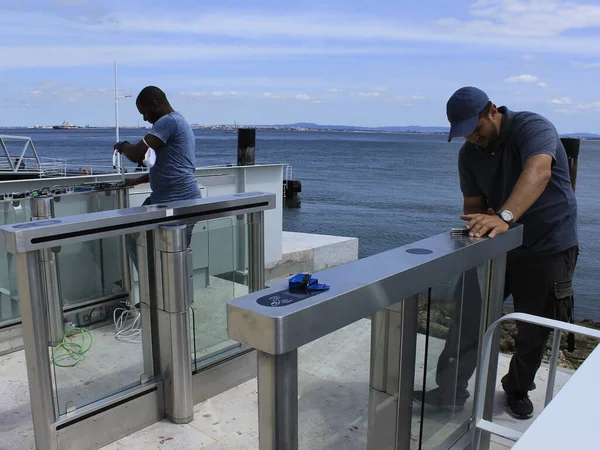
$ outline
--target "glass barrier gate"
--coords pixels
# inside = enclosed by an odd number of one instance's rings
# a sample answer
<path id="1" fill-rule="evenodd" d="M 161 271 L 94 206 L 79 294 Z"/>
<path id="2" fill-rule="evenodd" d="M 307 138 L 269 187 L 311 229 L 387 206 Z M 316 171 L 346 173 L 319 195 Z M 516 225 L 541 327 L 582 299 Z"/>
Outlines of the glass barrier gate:
<path id="1" fill-rule="evenodd" d="M 101 303 L 112 307 L 130 293 L 130 267 L 119 236 L 68 245 L 56 254 L 56 260 L 60 259 L 55 268 L 59 273 L 55 294 L 59 295 L 65 316 L 72 322 L 85 322 L 88 326 L 106 315 L 104 310 L 96 309 L 94 320 L 84 321 L 78 315 L 88 305 Z M 106 186 L 96 189 L 86 186 L 74 188 L 67 195 L 45 196 L 25 198 L 4 194 L 0 200 L 0 225 L 9 225 L 23 222 L 126 208 L 128 199 L 126 190 Z M 22 348 L 20 308 L 18 298 L 16 260 L 12 254 L 0 250 L 0 354 L 8 353 Z M 67 275 L 80 271 L 85 272 L 86 277 L 71 277 Z"/>
<path id="2" fill-rule="evenodd" d="M 92 212 L 55 218 L 53 197 L 32 198 L 31 221 L 0 226 L 0 252 L 7 252 L 8 273 L 17 279 L 10 286 L 10 300 L 19 306 L 10 310 L 11 318 L 21 317 L 36 446 L 37 450 L 88 449 L 101 447 L 165 417 L 177 424 L 192 421 L 194 404 L 254 376 L 256 369 L 247 346 L 229 339 L 226 331 L 225 304 L 229 299 L 264 288 L 264 211 L 275 208 L 275 195 L 267 193 L 245 193 L 160 205 Z M 112 279 L 120 280 L 119 292 L 128 292 L 130 300 L 114 311 L 115 326 L 83 328 L 102 307 L 94 302 L 75 328 L 64 308 L 66 293 L 82 289 L 98 293 Z M 131 259 L 136 270 L 125 278 L 122 271 Z"/>
<path id="3" fill-rule="evenodd" d="M 521 245 L 523 229 L 519 226 L 492 239 L 444 234 L 314 274 L 320 283 L 331 285 L 327 291 L 289 290 L 287 280 L 276 281 L 267 289 L 228 301 L 228 337 L 256 349 L 258 364 L 258 425 L 260 450 L 297 450 L 299 446 L 299 426 L 302 422 L 302 415 L 314 405 L 299 407 L 298 387 L 299 349 L 365 318 L 370 318 L 370 363 L 366 392 L 361 393 L 368 416 L 363 448 L 370 450 L 386 450 L 466 448 L 472 441 L 476 431 L 472 425 L 476 372 L 479 365 L 479 346 L 486 327 L 501 316 L 504 291 L 504 275 L 507 252 Z M 362 387 L 353 380 L 353 370 L 344 371 L 346 362 L 335 357 L 336 347 L 331 345 L 321 357 L 338 362 L 343 373 L 343 382 L 356 391 Z M 331 395 L 326 406 L 329 410 L 349 404 L 342 395 Z M 495 387 L 497 358 L 492 357 L 487 384 Z M 489 445 L 489 436 L 479 430 L 477 437 L 482 449 Z M 441 407 L 431 411 L 426 407 L 432 394 Z M 490 418 L 492 401 L 486 398 L 483 417 Z M 324 448 L 313 442 L 304 442 L 303 447 Z M 332 448 L 350 448 L 339 440 Z M 363 336 L 351 335 L 347 339 L 359 341 Z M 339 431 L 342 436 L 348 429 L 346 423 Z"/>

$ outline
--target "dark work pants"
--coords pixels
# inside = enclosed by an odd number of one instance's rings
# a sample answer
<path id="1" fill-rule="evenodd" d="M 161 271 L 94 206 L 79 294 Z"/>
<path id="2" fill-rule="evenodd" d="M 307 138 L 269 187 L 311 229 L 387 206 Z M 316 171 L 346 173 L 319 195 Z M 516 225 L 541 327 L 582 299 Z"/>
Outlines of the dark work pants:
<path id="1" fill-rule="evenodd" d="M 515 311 L 565 321 L 571 321 L 573 294 L 572 281 L 578 255 L 578 248 L 574 247 L 545 257 L 520 257 L 509 254 L 507 260 L 504 300 L 512 294 Z M 459 280 L 454 291 L 455 308 L 445 345 L 438 361 L 436 376 L 436 383 L 445 390 L 451 392 L 456 388 L 457 401 L 465 400 L 468 396 L 466 390 L 468 383 L 476 368 L 479 339 L 479 326 L 481 313 L 482 297 L 476 270 L 472 269 L 464 273 Z M 532 389 L 535 375 L 540 366 L 545 351 L 550 329 L 527 323 L 517 322 L 517 336 L 515 342 L 515 351 L 511 360 L 508 374 L 502 380 L 503 387 L 506 392 L 526 392 Z M 463 301 L 461 309 L 461 296 Z"/>

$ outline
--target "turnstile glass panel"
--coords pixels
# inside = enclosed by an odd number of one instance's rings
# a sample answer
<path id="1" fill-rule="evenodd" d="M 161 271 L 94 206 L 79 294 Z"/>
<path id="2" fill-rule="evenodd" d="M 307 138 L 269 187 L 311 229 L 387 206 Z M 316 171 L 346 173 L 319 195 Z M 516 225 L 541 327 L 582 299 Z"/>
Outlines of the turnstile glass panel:
<path id="1" fill-rule="evenodd" d="M 412 436 L 414 444 L 413 448 L 424 449 L 435 449 L 448 448 L 469 429 L 469 421 L 472 412 L 479 336 L 480 332 L 481 307 L 487 287 L 488 262 L 454 278 L 434 286 L 427 291 L 419 295 L 419 323 L 417 345 L 417 358 L 415 378 L 415 392 L 424 394 L 416 396 L 416 404 L 413 410 Z"/>
<path id="2" fill-rule="evenodd" d="M 20 317 L 19 301 L 16 270 L 16 260 L 14 255 L 4 252 L 0 252 L 0 326 L 4 323 L 10 322 Z M 0 225 L 4 225 L 29 221 L 31 214 L 28 201 L 20 200 L 0 201 Z"/>
<path id="3" fill-rule="evenodd" d="M 122 281 L 121 247 L 119 238 L 115 237 L 91 242 L 71 245 L 63 248 L 59 254 L 59 277 L 65 306 L 74 305 L 107 295 L 125 293 Z M 79 193 L 57 197 L 54 203 L 56 217 L 61 217 L 92 212 L 118 209 L 117 191 Z M 20 319 L 19 300 L 17 289 L 16 269 L 14 256 L 6 252 L 0 252 L 0 324 Z M 14 199 L 0 201 L 0 225 L 27 222 L 31 220 L 30 199 Z"/>
<path id="4" fill-rule="evenodd" d="M 245 216 L 242 220 L 235 218 L 227 218 L 196 223 L 192 237 L 192 254 L 194 274 L 194 302 L 191 307 L 190 328 L 192 335 L 192 359 L 194 371 L 202 369 L 224 357 L 228 357 L 242 350 L 242 345 L 228 338 L 227 327 L 226 304 L 230 299 L 248 294 L 248 268 L 247 247 L 249 227 L 254 225 L 247 224 Z"/>
<path id="5" fill-rule="evenodd" d="M 371 335 L 371 320 L 365 318 L 299 348 L 298 353 L 298 397 L 299 449 L 329 449 L 362 450 L 367 449 L 367 438 L 369 391 L 369 378 Z"/>
<path id="6" fill-rule="evenodd" d="M 120 236 L 64 246 L 59 255 L 59 267 L 62 293 L 64 305 L 75 305 L 95 298 L 113 294 L 124 293 Z M 117 191 L 107 191 L 63 196 L 59 202 L 55 202 L 55 211 L 57 217 L 67 216 L 118 209 L 118 200 Z"/>
<path id="7" fill-rule="evenodd" d="M 48 309 L 50 336 L 53 340 L 50 353 L 56 402 L 59 414 L 64 414 L 72 410 L 92 403 L 140 384 L 143 380 L 144 366 L 141 326 L 143 310 L 132 306 L 122 305 L 116 309 L 100 306 L 67 316 L 70 320 L 61 325 L 59 321 L 51 319 L 57 315 L 51 310 L 56 306 L 50 302 Z M 58 255 L 61 266 L 61 285 L 88 283 L 93 284 L 97 292 L 102 292 L 102 272 L 97 250 L 103 246 L 99 239 L 81 244 L 64 245 Z M 86 270 L 64 271 L 61 257 L 63 253 L 79 255 L 78 259 Z M 93 328 L 93 324 L 104 320 L 108 321 L 104 326 Z M 118 266 L 120 259 L 112 263 Z M 62 343 L 57 342 L 62 335 Z M 149 361 L 149 368 L 153 364 Z"/>

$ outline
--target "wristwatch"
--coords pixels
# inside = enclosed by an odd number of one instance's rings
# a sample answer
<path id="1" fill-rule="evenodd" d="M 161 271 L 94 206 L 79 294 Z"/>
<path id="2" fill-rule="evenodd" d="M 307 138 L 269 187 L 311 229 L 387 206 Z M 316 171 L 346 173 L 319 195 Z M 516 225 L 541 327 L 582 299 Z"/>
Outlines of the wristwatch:
<path id="1" fill-rule="evenodd" d="M 514 217 L 512 213 L 508 210 L 501 210 L 496 213 L 496 214 L 511 227 L 514 223 Z"/>

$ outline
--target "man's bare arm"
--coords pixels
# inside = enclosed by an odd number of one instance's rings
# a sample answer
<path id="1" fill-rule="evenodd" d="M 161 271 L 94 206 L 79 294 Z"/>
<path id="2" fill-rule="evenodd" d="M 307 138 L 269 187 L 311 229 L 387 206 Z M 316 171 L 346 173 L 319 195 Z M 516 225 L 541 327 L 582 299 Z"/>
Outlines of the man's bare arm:
<path id="1" fill-rule="evenodd" d="M 511 211 L 516 222 L 540 196 L 544 191 L 551 176 L 552 156 L 545 154 L 538 154 L 530 158 L 524 163 L 523 170 L 509 198 L 502 208 Z M 461 218 L 468 222 L 467 227 L 470 231 L 471 236 L 479 237 L 484 236 L 489 233 L 489 237 L 493 237 L 508 230 L 509 225 L 496 215 L 474 214 L 466 214 Z"/>
<path id="2" fill-rule="evenodd" d="M 526 161 L 523 166 L 523 171 L 519 177 L 515 186 L 510 196 L 505 203 L 502 208 L 510 211 L 513 215 L 516 222 L 526 212 L 541 195 L 544 191 L 551 177 L 551 172 L 553 157 L 547 154 L 537 154 Z"/>
<path id="3" fill-rule="evenodd" d="M 155 149 L 155 150 L 161 148 L 164 144 L 161 139 L 151 134 L 146 134 L 146 136 L 136 144 L 132 144 L 127 141 L 125 141 L 115 144 L 114 148 L 121 153 L 131 161 L 137 163 L 142 162 L 149 147 Z"/>
<path id="4" fill-rule="evenodd" d="M 150 174 L 146 173 L 141 176 L 137 178 L 129 180 L 129 184 L 133 186 L 136 186 L 140 184 L 149 183 L 149 175 Z"/>

